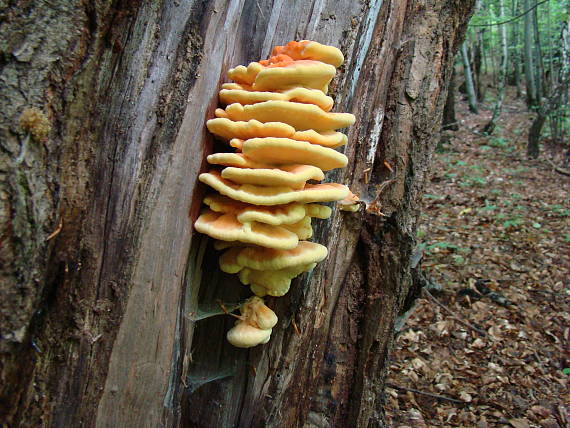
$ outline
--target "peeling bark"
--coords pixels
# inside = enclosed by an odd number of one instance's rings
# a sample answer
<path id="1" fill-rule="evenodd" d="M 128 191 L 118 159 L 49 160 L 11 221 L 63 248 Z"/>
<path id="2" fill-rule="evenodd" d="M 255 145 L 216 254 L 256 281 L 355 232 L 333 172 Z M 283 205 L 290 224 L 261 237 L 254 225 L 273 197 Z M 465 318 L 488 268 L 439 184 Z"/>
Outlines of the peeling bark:
<path id="1" fill-rule="evenodd" d="M 410 262 L 421 193 L 441 119 L 446 85 L 473 3 L 451 0 L 350 2 L 178 1 L 135 2 L 127 0 L 93 2 L 61 0 L 32 2 L 21 0 L 0 8 L 0 126 L 1 302 L 0 420 L 13 426 L 200 426 L 382 426 L 382 393 L 393 336 L 393 325 L 411 284 Z M 286 297 L 269 302 L 281 319 L 269 344 L 249 351 L 234 349 L 224 342 L 230 317 L 215 317 L 195 322 L 193 315 L 219 299 L 230 303 L 248 294 L 245 288 L 217 269 L 217 256 L 209 242 L 191 231 L 204 189 L 195 182 L 213 143 L 203 124 L 214 113 L 219 85 L 229 67 L 267 56 L 272 45 L 303 38 L 340 46 L 347 60 L 331 87 L 337 110 L 354 112 L 358 123 L 349 130 L 348 169 L 333 173 L 331 179 L 348 184 L 362 199 L 380 208 L 359 214 L 338 213 L 316 227 L 315 240 L 329 246 L 330 256 L 311 274 L 298 280 Z M 28 107 L 39 108 L 52 126 L 47 141 L 35 141 L 19 124 L 19 115 Z M 370 183 L 363 179 L 367 168 L 371 168 Z"/>

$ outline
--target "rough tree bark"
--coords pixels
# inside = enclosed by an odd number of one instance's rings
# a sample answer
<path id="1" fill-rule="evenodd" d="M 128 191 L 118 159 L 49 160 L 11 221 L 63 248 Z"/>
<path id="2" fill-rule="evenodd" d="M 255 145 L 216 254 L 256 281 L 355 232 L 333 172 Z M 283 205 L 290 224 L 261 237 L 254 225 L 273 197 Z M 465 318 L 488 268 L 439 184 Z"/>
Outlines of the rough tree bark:
<path id="1" fill-rule="evenodd" d="M 1 313 L 0 421 L 15 426 L 91 427 L 382 426 L 382 393 L 395 320 L 408 295 L 413 272 L 410 265 L 421 192 L 440 122 L 453 58 L 462 40 L 474 2 L 459 0 L 289 1 L 135 1 L 23 0 L 0 5 L 0 117 Z M 195 181 L 213 144 L 203 125 L 216 106 L 217 92 L 228 68 L 267 56 L 272 46 L 294 39 L 312 39 L 341 47 L 347 61 L 331 88 L 338 111 L 353 111 L 358 121 L 349 132 L 349 167 L 331 178 L 346 183 L 371 205 L 369 210 L 355 215 L 338 213 L 316 228 L 315 241 L 328 245 L 330 256 L 310 276 L 299 279 L 286 297 L 270 302 L 281 319 L 268 345 L 245 352 L 224 343 L 230 317 L 216 317 L 198 321 L 197 314 L 217 299 L 233 302 L 247 294 L 247 289 L 217 270 L 217 256 L 207 241 L 191 231 L 204 189 Z M 21 128 L 20 113 L 32 106 L 43 112 L 51 127 L 47 140 L 34 136 L 34 124 Z"/>

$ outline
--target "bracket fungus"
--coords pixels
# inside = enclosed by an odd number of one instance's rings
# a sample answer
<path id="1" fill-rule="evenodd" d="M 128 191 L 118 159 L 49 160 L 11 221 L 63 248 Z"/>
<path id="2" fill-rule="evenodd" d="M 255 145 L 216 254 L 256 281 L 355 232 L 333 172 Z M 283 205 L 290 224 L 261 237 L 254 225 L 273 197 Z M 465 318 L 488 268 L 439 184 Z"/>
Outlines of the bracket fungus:
<path id="1" fill-rule="evenodd" d="M 263 303 L 262 296 L 281 296 L 287 293 L 293 278 L 312 269 L 327 256 L 327 247 L 307 240 L 313 236 L 312 218 L 325 219 L 330 217 L 332 208 L 318 203 L 337 202 L 354 210 L 355 197 L 346 186 L 336 183 L 320 183 L 325 177 L 323 172 L 346 166 L 348 161 L 345 155 L 335 150 L 347 143 L 347 136 L 337 130 L 354 124 L 355 118 L 351 113 L 332 113 L 334 100 L 327 94 L 328 86 L 344 59 L 340 49 L 311 41 L 302 40 L 275 47 L 270 58 L 230 69 L 227 76 L 234 82 L 223 84 L 219 94 L 220 104 L 226 107 L 215 109 L 215 117 L 207 122 L 208 129 L 217 138 L 227 144 L 228 152 L 210 154 L 206 159 L 213 168 L 199 176 L 199 180 L 215 190 L 204 199 L 206 207 L 195 223 L 195 229 L 216 239 L 214 248 L 222 253 L 219 260 L 221 271 L 237 275 L 242 284 L 249 285 L 254 295 L 241 306 L 237 322 L 227 335 L 228 342 L 238 347 L 250 347 L 267 342 L 277 321 L 276 314 Z"/>

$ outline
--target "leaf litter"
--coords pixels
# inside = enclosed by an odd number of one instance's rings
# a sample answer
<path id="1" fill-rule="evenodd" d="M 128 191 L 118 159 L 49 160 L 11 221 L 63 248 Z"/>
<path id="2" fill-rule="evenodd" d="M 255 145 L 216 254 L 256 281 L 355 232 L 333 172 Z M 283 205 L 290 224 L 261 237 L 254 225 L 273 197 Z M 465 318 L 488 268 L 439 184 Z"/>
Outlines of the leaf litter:
<path id="1" fill-rule="evenodd" d="M 570 395 L 568 390 L 570 359 L 568 343 L 570 336 L 570 178 L 555 172 L 551 160 L 560 165 L 563 148 L 548 144 L 539 160 L 529 160 L 526 155 L 526 138 L 532 116 L 521 101 L 512 97 L 493 136 L 485 136 L 478 132 L 490 117 L 490 109 L 482 109 L 478 116 L 468 112 L 463 102 L 456 105 L 461 130 L 450 134 L 434 155 L 431 180 L 427 183 L 422 216 L 418 229 L 418 241 L 426 244 L 421 268 L 429 281 L 443 288 L 428 291 L 441 305 L 423 295 L 398 337 L 394 346 L 386 392 L 386 416 L 388 427 L 546 427 L 550 428 L 570 426 Z"/>

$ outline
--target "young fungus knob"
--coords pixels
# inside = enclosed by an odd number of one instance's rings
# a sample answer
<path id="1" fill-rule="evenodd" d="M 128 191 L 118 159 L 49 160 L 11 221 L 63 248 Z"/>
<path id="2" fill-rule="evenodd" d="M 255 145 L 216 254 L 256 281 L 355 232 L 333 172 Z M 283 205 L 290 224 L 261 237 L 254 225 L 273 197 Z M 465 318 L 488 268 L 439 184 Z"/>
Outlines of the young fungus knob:
<path id="1" fill-rule="evenodd" d="M 360 201 L 359 197 L 351 192 L 350 192 L 348 196 L 342 200 L 338 201 L 339 209 L 343 211 L 346 211 L 355 212 L 359 211 L 360 207 L 359 201 Z"/>
<path id="2" fill-rule="evenodd" d="M 242 321 L 237 321 L 234 327 L 227 332 L 227 341 L 234 346 L 241 348 L 247 348 L 256 346 L 260 344 L 264 344 L 268 342 L 271 335 L 272 329 L 260 329 Z"/>
<path id="3" fill-rule="evenodd" d="M 260 297 L 254 296 L 250 298 L 241 306 L 240 311 L 243 318 L 250 324 L 261 329 L 271 329 L 277 324 L 278 320 L 277 316 L 270 308 L 266 306 L 263 300 Z"/>

